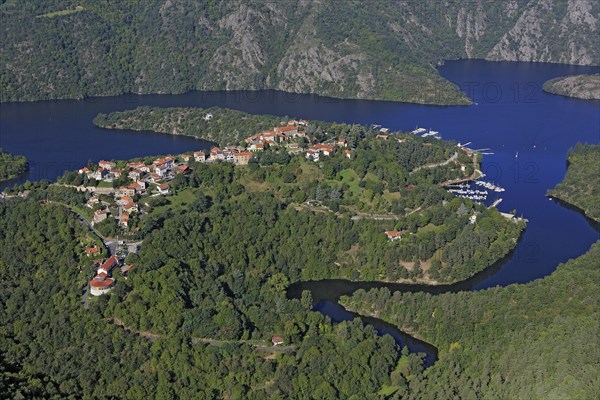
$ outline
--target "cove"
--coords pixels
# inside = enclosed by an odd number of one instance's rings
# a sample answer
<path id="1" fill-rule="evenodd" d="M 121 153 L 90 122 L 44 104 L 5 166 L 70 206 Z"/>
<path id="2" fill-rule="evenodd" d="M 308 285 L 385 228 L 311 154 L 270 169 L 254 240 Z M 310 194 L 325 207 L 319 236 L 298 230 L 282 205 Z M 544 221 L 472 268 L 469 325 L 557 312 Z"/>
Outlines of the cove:
<path id="1" fill-rule="evenodd" d="M 65 171 L 82 167 L 89 160 L 124 159 L 153 154 L 176 153 L 210 147 L 211 143 L 181 136 L 98 129 L 91 122 L 96 114 L 135 108 L 142 105 L 169 107 L 228 107 L 252 113 L 271 114 L 302 118 L 365 124 L 380 124 L 393 130 L 413 130 L 417 126 L 438 130 L 445 139 L 471 143 L 472 148 L 490 148 L 494 154 L 484 158 L 483 169 L 488 178 L 506 188 L 499 209 L 505 211 L 516 210 L 530 221 L 515 250 L 504 260 L 480 274 L 456 286 L 432 288 L 415 285 L 395 285 L 342 281 L 302 282 L 290 287 L 288 295 L 292 296 L 304 289 L 311 290 L 316 308 L 336 321 L 355 318 L 337 305 L 338 294 L 349 294 L 359 288 L 387 286 L 392 290 L 478 290 L 515 283 L 524 283 L 549 275 L 560 263 L 583 254 L 598 237 L 598 233 L 580 213 L 546 198 L 545 193 L 562 179 L 566 170 L 566 151 L 577 142 L 598 143 L 600 130 L 600 101 L 579 100 L 545 93 L 541 89 L 545 80 L 564 75 L 600 72 L 600 68 L 541 63 L 491 62 L 476 60 L 448 61 L 439 72 L 466 92 L 475 102 L 470 106 L 430 106 L 392 102 L 336 99 L 271 91 L 193 92 L 177 95 L 129 95 L 88 99 L 0 104 L 0 146 L 12 153 L 25 155 L 30 160 L 31 172 L 16 181 L 54 179 Z M 369 320 L 381 333 L 389 328 Z M 410 344 L 407 339 L 396 337 L 401 342 Z M 410 350 L 428 351 L 417 346 Z"/>

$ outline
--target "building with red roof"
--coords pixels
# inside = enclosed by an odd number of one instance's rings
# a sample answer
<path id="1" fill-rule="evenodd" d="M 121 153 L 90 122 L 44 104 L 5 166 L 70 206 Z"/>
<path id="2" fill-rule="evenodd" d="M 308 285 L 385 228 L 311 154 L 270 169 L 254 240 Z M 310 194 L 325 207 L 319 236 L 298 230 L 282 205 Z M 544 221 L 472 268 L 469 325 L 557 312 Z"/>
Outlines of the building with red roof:
<path id="1" fill-rule="evenodd" d="M 119 224 L 125 227 L 128 227 L 129 219 L 129 215 L 126 213 L 124 213 L 120 215 L 119 220 Z"/>
<path id="2" fill-rule="evenodd" d="M 169 193 L 170 185 L 166 183 L 165 184 L 161 184 L 157 186 L 159 193 L 165 195 Z"/>
<path id="3" fill-rule="evenodd" d="M 98 162 L 99 167 L 100 167 L 109 171 L 117 165 L 113 162 L 102 160 Z"/>
<path id="4" fill-rule="evenodd" d="M 272 342 L 274 346 L 276 346 L 284 343 L 285 341 L 283 337 L 279 336 L 272 336 Z"/>
<path id="5" fill-rule="evenodd" d="M 96 255 L 100 253 L 100 249 L 96 246 L 92 246 L 94 247 L 87 247 L 85 250 L 87 256 L 89 256 Z"/>
<path id="6" fill-rule="evenodd" d="M 233 154 L 233 159 L 235 164 L 238 165 L 247 165 L 250 160 L 252 159 L 252 155 L 254 155 L 250 152 L 239 152 Z"/>
<path id="7" fill-rule="evenodd" d="M 385 231 L 385 233 L 388 239 L 389 239 L 392 241 L 401 239 L 403 232 L 395 230 L 390 230 L 392 231 Z"/>
<path id="8" fill-rule="evenodd" d="M 108 292 L 113 286 L 115 281 L 110 277 L 112 270 L 120 263 L 119 259 L 115 256 L 111 256 L 98 268 L 96 276 L 89 282 L 90 288 L 90 293 L 94 296 L 99 296 L 104 294 Z"/>
<path id="9" fill-rule="evenodd" d="M 114 279 L 106 277 L 96 276 L 90 282 L 90 293 L 94 296 L 98 296 L 102 295 L 106 293 L 111 289 L 114 284 Z"/>

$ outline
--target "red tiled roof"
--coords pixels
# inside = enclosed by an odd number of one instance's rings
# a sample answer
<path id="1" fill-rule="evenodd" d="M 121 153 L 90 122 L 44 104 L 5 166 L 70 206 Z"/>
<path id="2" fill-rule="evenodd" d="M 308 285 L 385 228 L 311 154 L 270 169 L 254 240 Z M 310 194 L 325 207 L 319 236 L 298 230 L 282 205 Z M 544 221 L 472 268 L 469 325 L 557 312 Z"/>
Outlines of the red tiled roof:
<path id="1" fill-rule="evenodd" d="M 99 248 L 95 247 L 87 247 L 85 251 L 86 251 L 87 254 L 94 254 L 99 253 Z"/>
<path id="2" fill-rule="evenodd" d="M 385 231 L 385 235 L 386 234 L 388 238 L 395 238 L 400 237 L 402 236 L 402 232 L 395 230 L 391 230 L 393 231 Z"/>
<path id="3" fill-rule="evenodd" d="M 293 126 L 283 126 L 278 129 L 282 132 L 285 132 L 297 130 L 297 127 Z"/>
<path id="4" fill-rule="evenodd" d="M 109 278 L 104 278 L 96 277 L 90 281 L 90 286 L 94 287 L 95 288 L 107 288 L 113 285 L 114 281 L 113 279 Z"/>
<path id="5" fill-rule="evenodd" d="M 119 261 L 117 257 L 113 255 L 114 256 L 109 257 L 100 267 L 100 269 L 102 269 L 106 271 L 109 271 L 117 265 Z"/>
<path id="6" fill-rule="evenodd" d="M 334 150 L 334 146 L 330 145 L 322 144 L 313 145 L 311 149 L 315 150 L 332 151 Z"/>
<path id="7" fill-rule="evenodd" d="M 166 184 L 162 184 L 158 185 L 158 188 L 162 190 L 168 189 L 170 187 L 169 184 L 165 183 Z"/>

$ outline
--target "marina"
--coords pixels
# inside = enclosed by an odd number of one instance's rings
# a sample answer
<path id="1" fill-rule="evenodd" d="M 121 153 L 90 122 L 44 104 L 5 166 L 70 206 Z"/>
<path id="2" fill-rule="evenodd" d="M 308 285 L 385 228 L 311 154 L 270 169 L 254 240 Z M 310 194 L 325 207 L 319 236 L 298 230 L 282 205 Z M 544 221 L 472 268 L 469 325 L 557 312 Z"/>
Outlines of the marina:
<path id="1" fill-rule="evenodd" d="M 477 202 L 482 202 L 487 201 L 491 191 L 492 192 L 500 193 L 505 191 L 505 189 L 490 182 L 475 180 L 471 184 L 467 183 L 453 184 L 445 187 L 448 192 L 458 197 L 467 198 Z M 503 200 L 499 198 L 494 200 L 494 203 L 489 207 L 495 207 Z M 480 190 L 478 187 L 485 188 Z"/>
<path id="2" fill-rule="evenodd" d="M 427 129 L 423 128 L 416 127 L 416 129 L 410 132 L 411 134 L 415 135 L 419 135 L 424 138 L 428 137 L 432 137 L 436 139 L 441 140 L 442 138 L 438 131 L 431 130 L 431 128 L 428 132 Z"/>

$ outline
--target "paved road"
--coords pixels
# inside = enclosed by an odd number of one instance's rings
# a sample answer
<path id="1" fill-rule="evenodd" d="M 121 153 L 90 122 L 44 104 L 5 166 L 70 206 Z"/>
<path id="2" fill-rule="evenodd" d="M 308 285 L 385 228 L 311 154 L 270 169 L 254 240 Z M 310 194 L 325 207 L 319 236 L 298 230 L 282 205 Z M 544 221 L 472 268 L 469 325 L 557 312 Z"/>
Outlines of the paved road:
<path id="1" fill-rule="evenodd" d="M 81 192 L 83 192 L 87 191 L 93 193 L 107 194 L 111 194 L 115 192 L 117 190 L 113 188 L 102 187 L 86 186 L 88 187 L 83 186 L 67 185 L 68 184 L 53 183 L 53 185 L 58 186 L 71 187 Z"/>
<path id="2" fill-rule="evenodd" d="M 393 216 L 395 215 L 389 216 L 365 216 L 355 215 L 357 216 L 353 216 L 349 219 L 356 221 L 357 220 L 365 219 L 370 220 L 397 220 L 400 218 L 397 216 Z"/>
<path id="3" fill-rule="evenodd" d="M 87 310 L 89 309 L 88 297 L 89 289 L 89 283 L 83 290 L 82 298 L 82 302 L 84 305 L 84 309 Z"/>
<path id="4" fill-rule="evenodd" d="M 440 183 L 438 185 L 442 187 L 455 184 L 472 181 L 484 175 L 478 168 L 477 161 L 477 157 L 475 154 L 473 157 L 473 161 L 472 163 L 474 170 L 473 174 L 469 177 L 465 178 L 461 178 Z"/>
<path id="5" fill-rule="evenodd" d="M 412 174 L 424 168 L 429 168 L 429 169 L 438 167 L 446 165 L 454 161 L 458 158 L 458 152 L 455 152 L 449 159 L 443 162 L 434 164 L 430 164 L 418 167 L 409 173 Z"/>
<path id="6" fill-rule="evenodd" d="M 249 343 L 249 341 L 243 340 L 216 340 L 212 339 L 192 338 L 191 340 L 192 344 L 203 344 L 219 346 L 229 343 Z M 286 352 L 296 350 L 296 345 L 282 346 L 276 346 L 262 345 L 250 343 L 255 349 L 263 351 Z"/>

